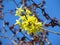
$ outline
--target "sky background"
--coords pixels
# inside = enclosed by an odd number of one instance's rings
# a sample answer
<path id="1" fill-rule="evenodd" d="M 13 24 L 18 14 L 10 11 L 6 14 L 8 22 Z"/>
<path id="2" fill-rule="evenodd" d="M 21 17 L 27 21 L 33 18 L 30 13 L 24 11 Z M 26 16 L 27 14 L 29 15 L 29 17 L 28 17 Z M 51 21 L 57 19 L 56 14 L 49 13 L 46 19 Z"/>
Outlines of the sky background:
<path id="1" fill-rule="evenodd" d="M 48 13 L 51 18 L 56 17 L 58 21 L 59 20 L 60 22 L 60 0 L 46 0 L 45 8 L 47 13 Z M 5 1 L 5 0 L 3 1 L 4 9 L 3 8 L 4 16 L 4 20 L 10 22 L 9 26 L 10 26 L 16 22 L 16 18 L 17 19 L 19 18 L 15 16 L 15 10 L 14 13 L 12 16 L 10 13 L 6 13 L 8 11 L 9 12 L 10 10 L 14 10 L 16 7 L 15 3 L 11 0 L 7 0 L 8 2 Z M 52 34 L 54 33 L 49 33 L 48 40 L 49 38 L 49 40 L 52 44 L 53 45 L 60 45 L 60 35 Z M 60 33 L 60 27 L 56 26 L 54 28 L 50 27 L 49 28 L 45 27 L 46 29 L 58 32 Z M 41 20 L 46 20 L 42 15 L 41 13 L 40 15 L 41 11 L 38 7 L 36 10 L 37 15 L 38 14 L 40 14 L 39 18 L 43 19 Z M 10 40 L 6 39 L 2 38 L 3 39 L 0 39 L 3 43 L 3 45 L 6 45 L 6 43 L 12 43 L 8 41 Z M 6 28 L 8 32 L 6 33 L 10 38 L 12 34 L 11 31 L 10 32 L 7 26 Z M 3 22 L 4 21 L 0 20 L 0 28 L 2 28 L 4 30 L 2 27 L 3 26 Z M 40 0 L 34 0 L 35 3 L 38 4 L 42 1 Z M 18 5 L 20 5 L 18 7 L 22 4 L 18 4 L 18 3 L 22 1 L 20 0 L 15 0 Z M 20 34 L 18 34 L 18 37 L 22 37 L 22 35 Z M 28 3 L 27 1 L 27 3 L 29 6 L 31 2 Z M 2 34 L 0 33 L 0 35 L 4 35 Z M 17 25 L 16 29 L 18 27 Z M 28 37 L 29 37 L 29 36 L 28 35 Z M 46 45 L 47 45 L 47 44 L 46 43 Z"/>

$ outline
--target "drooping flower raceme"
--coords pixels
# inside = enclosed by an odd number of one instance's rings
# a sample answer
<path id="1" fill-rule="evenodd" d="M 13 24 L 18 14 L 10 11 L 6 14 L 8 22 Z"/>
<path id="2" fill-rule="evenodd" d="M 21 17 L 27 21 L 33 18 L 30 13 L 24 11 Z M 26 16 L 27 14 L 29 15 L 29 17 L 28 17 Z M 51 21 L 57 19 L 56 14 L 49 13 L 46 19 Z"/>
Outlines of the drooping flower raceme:
<path id="1" fill-rule="evenodd" d="M 23 10 L 21 6 L 20 9 L 19 7 L 16 11 L 16 16 L 19 16 L 19 19 L 17 19 L 15 24 L 19 25 L 22 30 L 26 30 L 27 32 L 27 34 L 34 33 L 32 34 L 36 34 L 36 33 L 41 31 L 40 28 L 42 28 L 42 22 L 39 22 L 37 18 L 36 18 L 34 14 L 32 14 L 32 12 L 25 7 Z M 23 21 L 20 21 L 21 20 Z"/>

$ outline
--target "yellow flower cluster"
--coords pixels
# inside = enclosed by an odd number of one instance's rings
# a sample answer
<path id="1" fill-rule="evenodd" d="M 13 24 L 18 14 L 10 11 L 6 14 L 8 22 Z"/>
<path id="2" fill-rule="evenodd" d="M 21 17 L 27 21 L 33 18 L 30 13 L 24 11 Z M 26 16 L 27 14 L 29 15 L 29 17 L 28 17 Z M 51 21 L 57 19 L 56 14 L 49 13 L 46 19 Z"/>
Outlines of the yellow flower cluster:
<path id="1" fill-rule="evenodd" d="M 32 34 L 36 34 L 36 33 L 41 31 L 40 28 L 42 28 L 42 22 L 39 22 L 37 18 L 33 15 L 31 11 L 30 11 L 26 8 L 25 7 L 25 11 L 21 8 L 23 7 L 21 7 L 17 9 L 16 12 L 16 16 L 19 16 L 19 19 L 15 21 L 17 22 L 15 24 L 19 25 L 22 30 L 26 30 L 27 32 L 27 34 L 34 33 Z M 25 12 L 25 15 L 21 16 L 22 11 L 23 12 Z M 33 16 L 30 15 L 31 13 L 32 15 Z M 21 20 L 23 21 L 20 21 Z"/>

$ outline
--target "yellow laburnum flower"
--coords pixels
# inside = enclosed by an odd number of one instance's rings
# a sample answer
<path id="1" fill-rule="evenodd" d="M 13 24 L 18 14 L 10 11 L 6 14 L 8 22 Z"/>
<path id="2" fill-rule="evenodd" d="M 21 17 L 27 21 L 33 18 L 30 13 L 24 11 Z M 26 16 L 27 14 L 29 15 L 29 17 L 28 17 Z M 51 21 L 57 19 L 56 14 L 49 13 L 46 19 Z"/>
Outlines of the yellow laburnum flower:
<path id="1" fill-rule="evenodd" d="M 20 25 L 20 23 L 21 25 L 20 20 L 16 20 L 16 23 L 14 23 Z"/>
<path id="2" fill-rule="evenodd" d="M 22 6 L 16 10 L 16 14 L 14 15 L 19 16 L 20 16 L 23 11 Z"/>
<path id="3" fill-rule="evenodd" d="M 27 15 L 32 14 L 32 12 L 25 7 L 26 13 Z"/>
<path id="4" fill-rule="evenodd" d="M 26 27 L 28 26 L 28 22 L 22 22 L 23 27 L 26 31 Z"/>
<path id="5" fill-rule="evenodd" d="M 42 27 L 42 22 L 39 22 L 35 24 L 37 25 L 35 26 Z"/>
<path id="6" fill-rule="evenodd" d="M 29 34 L 33 33 L 31 29 L 30 28 L 28 32 L 27 30 L 27 34 Z"/>
<path id="7" fill-rule="evenodd" d="M 22 19 L 22 21 L 26 21 L 26 17 L 24 16 L 20 16 L 20 19 Z"/>

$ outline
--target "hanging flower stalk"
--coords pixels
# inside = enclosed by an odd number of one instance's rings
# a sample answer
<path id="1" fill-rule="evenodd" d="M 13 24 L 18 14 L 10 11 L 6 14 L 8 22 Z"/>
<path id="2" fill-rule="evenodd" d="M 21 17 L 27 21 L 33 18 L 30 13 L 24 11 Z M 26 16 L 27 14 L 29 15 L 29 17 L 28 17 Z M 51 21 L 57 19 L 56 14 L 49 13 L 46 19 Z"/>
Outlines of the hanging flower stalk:
<path id="1" fill-rule="evenodd" d="M 35 34 L 39 32 L 41 32 L 41 30 L 39 29 L 44 28 L 42 26 L 42 22 L 39 22 L 38 20 L 32 12 L 25 7 L 26 8 L 22 9 L 22 6 L 16 10 L 16 16 L 20 17 L 18 18 L 20 19 L 17 19 L 15 24 L 20 26 L 21 29 L 27 31 L 27 35 L 28 34 L 32 33 Z"/>

